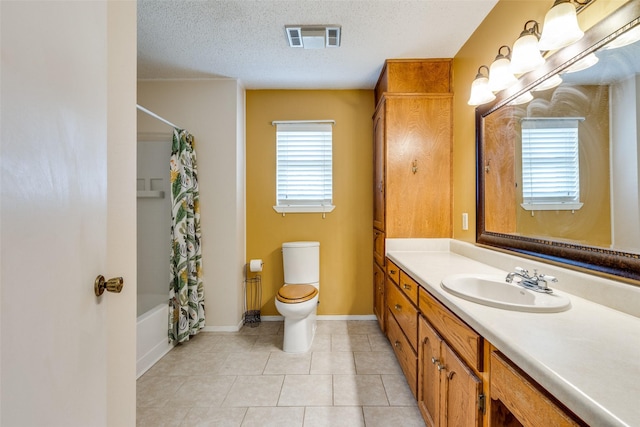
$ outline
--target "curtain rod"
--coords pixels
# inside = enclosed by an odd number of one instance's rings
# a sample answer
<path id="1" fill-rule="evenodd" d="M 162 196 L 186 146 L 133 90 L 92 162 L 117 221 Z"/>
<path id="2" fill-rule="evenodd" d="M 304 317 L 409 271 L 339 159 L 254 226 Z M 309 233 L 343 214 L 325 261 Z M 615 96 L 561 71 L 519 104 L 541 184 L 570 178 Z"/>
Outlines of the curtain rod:
<path id="1" fill-rule="evenodd" d="M 158 115 L 145 108 L 138 104 L 137 105 L 137 109 L 166 124 L 174 128 L 180 129 L 184 129 L 172 123 Z"/>
<path id="2" fill-rule="evenodd" d="M 335 125 L 335 120 L 293 120 L 289 121 L 272 121 L 272 125 L 283 124 L 287 124 L 306 123 L 331 123 L 329 124 Z"/>

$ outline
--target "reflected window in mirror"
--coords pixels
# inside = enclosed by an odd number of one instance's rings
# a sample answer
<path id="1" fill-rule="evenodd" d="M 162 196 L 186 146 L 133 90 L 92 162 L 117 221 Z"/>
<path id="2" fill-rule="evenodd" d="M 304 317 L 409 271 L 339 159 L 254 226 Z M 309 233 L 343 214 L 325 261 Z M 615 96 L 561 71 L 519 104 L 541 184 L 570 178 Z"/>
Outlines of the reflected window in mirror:
<path id="1" fill-rule="evenodd" d="M 576 210 L 581 208 L 580 197 L 579 152 L 579 122 L 585 118 L 540 117 L 541 118 L 524 118 L 521 123 L 522 159 L 522 185 L 523 199 L 522 208 L 529 211 L 542 210 Z"/>

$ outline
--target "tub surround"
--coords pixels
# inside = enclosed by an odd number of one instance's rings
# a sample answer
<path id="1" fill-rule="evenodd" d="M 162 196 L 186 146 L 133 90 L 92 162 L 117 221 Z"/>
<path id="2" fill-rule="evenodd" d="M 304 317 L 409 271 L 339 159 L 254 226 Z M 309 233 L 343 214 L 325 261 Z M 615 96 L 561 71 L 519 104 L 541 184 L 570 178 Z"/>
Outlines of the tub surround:
<path id="1" fill-rule="evenodd" d="M 637 356 L 640 349 L 640 288 L 606 279 L 486 249 L 464 242 L 447 239 L 386 239 L 386 255 L 423 287 L 503 353 L 583 420 L 592 425 L 623 426 L 640 426 L 640 410 L 637 405 L 637 398 L 640 394 L 640 361 Z M 459 273 L 508 274 L 516 265 L 555 276 L 560 280 L 551 286 L 555 293 L 568 295 L 573 306 L 567 311 L 556 313 L 525 313 L 494 308 L 474 303 L 447 293 L 439 284 L 446 275 Z"/>

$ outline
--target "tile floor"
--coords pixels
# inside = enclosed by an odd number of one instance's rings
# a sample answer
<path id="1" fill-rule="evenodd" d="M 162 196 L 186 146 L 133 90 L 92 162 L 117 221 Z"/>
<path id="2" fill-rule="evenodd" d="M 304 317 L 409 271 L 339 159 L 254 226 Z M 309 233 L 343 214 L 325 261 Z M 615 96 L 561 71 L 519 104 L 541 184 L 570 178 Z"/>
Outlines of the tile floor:
<path id="1" fill-rule="evenodd" d="M 173 349 L 137 381 L 137 426 L 232 426 L 323 427 L 424 426 L 421 415 L 390 345 L 375 321 L 318 321 L 318 328 L 310 353 L 295 355 L 282 353 L 283 322 L 263 322 L 256 328 L 245 327 L 237 333 L 201 333 L 188 342 Z"/>

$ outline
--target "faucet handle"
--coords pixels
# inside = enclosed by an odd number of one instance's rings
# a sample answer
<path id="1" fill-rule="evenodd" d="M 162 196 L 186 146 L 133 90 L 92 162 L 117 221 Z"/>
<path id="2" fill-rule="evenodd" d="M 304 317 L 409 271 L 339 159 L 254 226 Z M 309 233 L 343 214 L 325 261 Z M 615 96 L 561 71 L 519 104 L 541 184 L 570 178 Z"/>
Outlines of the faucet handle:
<path id="1" fill-rule="evenodd" d="M 517 266 L 515 268 L 516 273 L 517 272 L 523 274 L 528 274 L 528 270 L 525 269 L 521 267 Z"/>
<path id="2" fill-rule="evenodd" d="M 539 279 L 543 280 L 546 282 L 550 281 L 551 282 L 558 282 L 558 280 L 556 277 L 549 275 L 543 274 L 538 275 Z"/>

